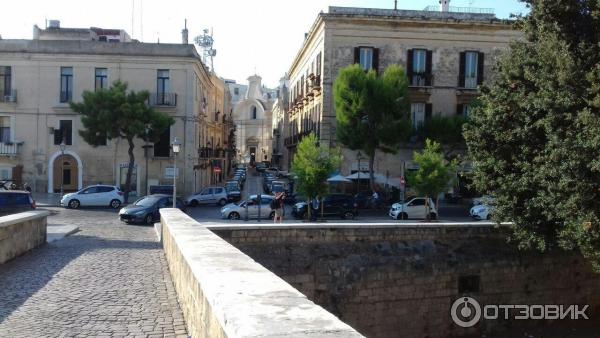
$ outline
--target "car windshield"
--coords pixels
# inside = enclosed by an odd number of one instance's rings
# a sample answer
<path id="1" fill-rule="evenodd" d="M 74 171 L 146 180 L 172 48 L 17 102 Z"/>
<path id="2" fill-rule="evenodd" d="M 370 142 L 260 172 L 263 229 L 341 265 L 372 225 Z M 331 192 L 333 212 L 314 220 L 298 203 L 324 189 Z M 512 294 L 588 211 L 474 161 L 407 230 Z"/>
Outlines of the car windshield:
<path id="1" fill-rule="evenodd" d="M 135 202 L 134 203 L 135 206 L 139 206 L 148 207 L 153 205 L 157 202 L 159 198 L 155 197 L 144 197 L 140 199 L 139 199 Z"/>

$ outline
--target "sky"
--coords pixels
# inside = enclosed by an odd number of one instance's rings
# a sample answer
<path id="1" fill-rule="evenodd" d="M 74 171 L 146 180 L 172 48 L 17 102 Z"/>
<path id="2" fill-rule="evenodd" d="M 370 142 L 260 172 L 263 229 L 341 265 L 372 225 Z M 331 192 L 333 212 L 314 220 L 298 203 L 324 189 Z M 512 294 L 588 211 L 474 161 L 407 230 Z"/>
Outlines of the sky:
<path id="1" fill-rule="evenodd" d="M 256 73 L 263 77 L 263 84 L 273 88 L 288 70 L 304 39 L 304 33 L 309 30 L 321 10 L 326 11 L 328 6 L 364 7 L 373 8 L 393 8 L 394 0 L 210 0 L 172 0 L 168 1 L 150 0 L 105 0 L 101 1 L 79 0 L 54 0 L 50 1 L 32 0 L 10 1 L 9 9 L 10 15 L 4 15 L 0 23 L 0 34 L 3 39 L 31 39 L 34 23 L 43 28 L 47 19 L 61 20 L 61 27 L 85 28 L 92 27 L 125 29 L 133 38 L 146 42 L 181 43 L 181 31 L 186 18 L 191 43 L 194 37 L 202 34 L 204 29 L 212 29 L 216 54 L 214 61 L 215 70 L 219 76 L 245 83 L 248 76 Z M 497 18 L 508 18 L 511 13 L 526 13 L 526 6 L 518 0 L 451 0 L 451 6 L 465 7 L 494 8 Z M 398 0 L 398 9 L 423 9 L 429 5 L 439 5 L 437 0 Z"/>

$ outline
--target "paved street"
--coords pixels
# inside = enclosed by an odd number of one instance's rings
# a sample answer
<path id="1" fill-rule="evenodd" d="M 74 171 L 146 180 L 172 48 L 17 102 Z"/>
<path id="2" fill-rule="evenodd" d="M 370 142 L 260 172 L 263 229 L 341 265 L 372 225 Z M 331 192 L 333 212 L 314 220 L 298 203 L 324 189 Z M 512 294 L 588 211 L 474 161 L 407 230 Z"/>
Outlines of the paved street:
<path id="1" fill-rule="evenodd" d="M 116 212 L 107 210 L 71 210 L 56 208 L 49 208 L 54 214 L 47 219 L 50 225 L 76 225 L 81 229 L 77 233 L 39 248 L 0 266 L 0 337 L 123 337 L 127 336 L 146 337 L 187 337 L 183 318 L 170 277 L 164 256 L 152 227 L 132 226 L 119 223 Z"/>

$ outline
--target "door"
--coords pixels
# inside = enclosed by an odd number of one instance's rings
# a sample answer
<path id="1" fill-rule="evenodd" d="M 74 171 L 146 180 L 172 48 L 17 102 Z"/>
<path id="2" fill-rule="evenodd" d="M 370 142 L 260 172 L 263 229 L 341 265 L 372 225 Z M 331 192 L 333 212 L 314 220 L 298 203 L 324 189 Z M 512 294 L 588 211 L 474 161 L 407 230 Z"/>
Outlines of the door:
<path id="1" fill-rule="evenodd" d="M 253 199 L 248 200 L 246 206 L 249 219 L 250 218 L 257 218 L 258 216 L 258 202 L 257 198 L 253 198 Z"/>
<path id="2" fill-rule="evenodd" d="M 213 188 L 207 188 L 203 190 L 202 191 L 198 199 L 199 204 L 205 204 L 212 203 L 210 202 L 214 199 L 213 192 Z"/>
<path id="3" fill-rule="evenodd" d="M 62 155 L 57 157 L 54 161 L 53 166 L 53 184 L 55 192 L 61 192 L 61 186 L 63 187 L 63 191 L 68 192 L 78 191 L 78 173 L 77 162 L 73 156 L 69 155 Z"/>
<path id="4" fill-rule="evenodd" d="M 406 212 L 408 216 L 408 218 L 413 218 L 420 219 L 425 218 L 425 199 L 423 198 L 415 198 L 407 204 L 406 208 Z"/>
<path id="5" fill-rule="evenodd" d="M 93 186 L 95 187 L 90 187 L 83 190 L 77 194 L 75 198 L 79 200 L 81 206 L 95 206 L 100 205 L 97 203 L 99 203 L 97 199 L 98 198 L 97 187 Z"/>
<path id="6" fill-rule="evenodd" d="M 97 204 L 103 206 L 107 206 L 111 203 L 110 202 L 114 197 L 114 188 L 109 186 L 99 186 L 97 195 L 98 195 L 97 199 L 99 204 Z"/>

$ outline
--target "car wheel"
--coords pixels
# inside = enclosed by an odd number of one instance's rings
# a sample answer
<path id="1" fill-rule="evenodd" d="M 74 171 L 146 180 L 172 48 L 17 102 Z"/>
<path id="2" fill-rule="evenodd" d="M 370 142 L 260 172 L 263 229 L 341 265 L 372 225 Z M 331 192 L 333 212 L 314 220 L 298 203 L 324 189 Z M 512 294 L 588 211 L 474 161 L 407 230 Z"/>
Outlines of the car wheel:
<path id="1" fill-rule="evenodd" d="M 342 216 L 342 219 L 354 219 L 355 216 L 353 212 L 349 211 L 345 211 Z"/>
<path id="2" fill-rule="evenodd" d="M 190 205 L 191 207 L 195 207 L 198 206 L 198 201 L 194 199 L 190 201 Z"/>
<path id="3" fill-rule="evenodd" d="M 491 220 L 491 216 L 489 213 L 486 217 L 486 220 Z"/>
<path id="4" fill-rule="evenodd" d="M 218 203 L 219 206 L 224 206 L 227 202 L 227 200 L 225 199 L 220 199 Z"/>
<path id="5" fill-rule="evenodd" d="M 437 218 L 437 214 L 432 212 L 431 214 L 430 212 L 430 220 L 436 220 Z"/>
<path id="6" fill-rule="evenodd" d="M 405 213 L 399 213 L 397 217 L 396 216 L 396 220 L 406 220 L 408 219 L 408 215 Z"/>
<path id="7" fill-rule="evenodd" d="M 119 200 L 115 199 L 113 199 L 110 203 L 110 207 L 114 209 L 116 209 L 120 207 L 121 203 Z"/>
<path id="8" fill-rule="evenodd" d="M 79 208 L 80 204 L 80 202 L 78 200 L 74 199 L 70 201 L 69 200 L 68 207 L 74 209 L 75 209 Z"/>
<path id="9" fill-rule="evenodd" d="M 272 211 L 269 215 L 269 219 L 273 220 L 275 217 L 275 211 Z"/>
<path id="10" fill-rule="evenodd" d="M 239 220 L 240 218 L 240 217 L 239 213 L 235 212 L 231 212 L 228 216 L 228 219 L 233 220 Z"/>
<path id="11" fill-rule="evenodd" d="M 151 225 L 152 223 L 153 225 L 153 218 L 152 214 L 148 214 L 145 218 L 145 224 Z"/>

